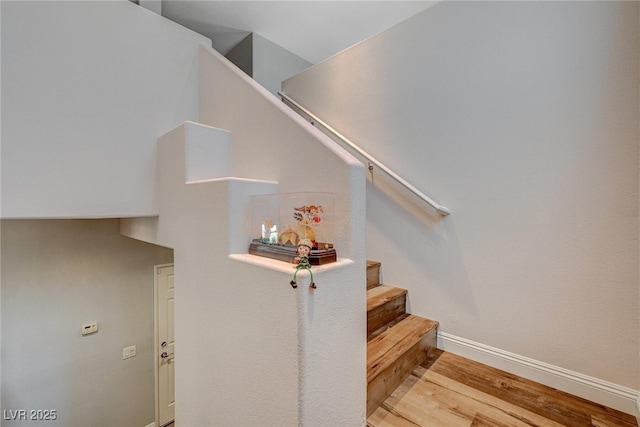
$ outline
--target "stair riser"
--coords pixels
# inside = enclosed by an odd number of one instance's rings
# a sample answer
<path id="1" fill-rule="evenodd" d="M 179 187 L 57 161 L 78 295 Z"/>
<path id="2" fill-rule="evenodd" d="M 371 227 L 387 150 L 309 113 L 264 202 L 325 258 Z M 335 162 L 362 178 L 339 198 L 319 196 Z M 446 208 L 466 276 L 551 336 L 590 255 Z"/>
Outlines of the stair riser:
<path id="1" fill-rule="evenodd" d="M 367 266 L 367 290 L 380 284 L 380 263 L 369 263 Z"/>
<path id="2" fill-rule="evenodd" d="M 384 327 L 406 313 L 406 294 L 399 296 L 372 310 L 367 313 L 367 333 L 369 337 L 372 333 Z"/>
<path id="3" fill-rule="evenodd" d="M 427 352 L 437 346 L 437 332 L 434 328 L 388 367 L 369 382 L 367 390 L 367 417 L 377 409 L 382 403 L 411 373 L 415 368 L 426 360 L 427 356 Z"/>

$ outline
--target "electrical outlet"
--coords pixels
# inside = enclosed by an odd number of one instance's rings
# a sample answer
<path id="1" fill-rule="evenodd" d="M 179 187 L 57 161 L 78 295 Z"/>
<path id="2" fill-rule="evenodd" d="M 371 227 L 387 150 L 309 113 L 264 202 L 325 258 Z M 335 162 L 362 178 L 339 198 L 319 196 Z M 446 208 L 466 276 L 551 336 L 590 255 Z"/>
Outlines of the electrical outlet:
<path id="1" fill-rule="evenodd" d="M 132 345 L 134 346 L 130 346 L 123 349 L 123 359 L 127 359 L 136 356 L 136 345 Z"/>

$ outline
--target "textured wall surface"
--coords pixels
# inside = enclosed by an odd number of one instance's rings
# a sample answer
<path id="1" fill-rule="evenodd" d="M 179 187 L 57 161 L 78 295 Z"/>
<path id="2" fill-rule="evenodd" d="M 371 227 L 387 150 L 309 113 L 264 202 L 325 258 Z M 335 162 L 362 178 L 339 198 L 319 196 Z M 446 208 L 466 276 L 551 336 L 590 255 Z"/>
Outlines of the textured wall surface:
<path id="1" fill-rule="evenodd" d="M 340 258 L 337 262 L 313 268 L 318 289 L 310 290 L 305 272 L 298 277 L 299 288 L 294 290 L 289 285 L 294 269 L 292 264 L 246 254 L 249 242 L 258 235 L 250 226 L 250 195 L 278 193 L 281 188 L 277 182 L 242 178 L 226 178 L 229 162 L 200 162 L 196 160 L 220 152 L 215 157 L 225 159 L 230 141 L 228 132 L 202 125 L 187 122 L 163 136 L 159 141 L 158 218 L 122 220 L 122 230 L 126 235 L 167 245 L 175 249 L 176 335 L 179 345 L 176 363 L 176 423 L 190 425 L 262 425 L 285 426 L 364 425 L 365 379 L 364 231 L 363 224 L 351 219 L 351 211 L 363 213 L 365 186 L 362 166 L 338 158 L 331 161 L 335 176 L 347 175 L 346 182 L 333 186 L 342 201 L 336 212 L 344 234 L 335 240 Z M 275 121 L 274 126 L 262 130 L 267 134 L 298 127 L 296 121 Z M 227 65 L 223 57 L 213 54 L 202 66 Z M 313 174 L 299 178 L 294 185 L 313 187 Z M 284 138 L 280 142 L 283 148 L 293 150 L 301 140 Z M 283 106 L 268 102 L 260 107 L 268 114 Z M 359 262 L 344 257 L 350 250 Z M 272 155 L 265 164 L 277 163 L 278 159 Z M 259 91 L 253 95 L 257 104 L 262 96 Z M 195 175 L 199 180 L 190 182 L 184 178 Z M 241 79 L 237 91 L 247 88 Z M 323 151 L 319 140 L 315 150 Z M 222 79 L 219 84 L 230 85 Z"/>
<path id="2" fill-rule="evenodd" d="M 326 61 L 283 83 L 284 91 L 453 212 L 451 216 L 440 220 L 375 171 L 367 193 L 367 257 L 383 262 L 383 281 L 408 288 L 410 311 L 439 320 L 443 332 L 637 390 L 639 386 L 638 207 L 638 2 L 442 2 L 421 14 Z"/>

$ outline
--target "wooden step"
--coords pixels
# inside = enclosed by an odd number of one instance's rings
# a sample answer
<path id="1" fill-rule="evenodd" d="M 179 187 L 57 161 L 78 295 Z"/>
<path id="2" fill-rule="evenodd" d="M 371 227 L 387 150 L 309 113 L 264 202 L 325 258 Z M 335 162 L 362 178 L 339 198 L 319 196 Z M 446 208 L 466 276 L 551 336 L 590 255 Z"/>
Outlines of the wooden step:
<path id="1" fill-rule="evenodd" d="M 386 285 L 379 285 L 367 290 L 367 333 L 369 338 L 381 329 L 386 327 L 392 323 L 398 318 L 406 313 L 406 298 L 407 290 Z"/>
<path id="2" fill-rule="evenodd" d="M 368 260 L 367 263 L 367 290 L 380 284 L 380 271 L 381 263 L 376 261 L 372 261 Z"/>
<path id="3" fill-rule="evenodd" d="M 437 322 L 409 314 L 393 326 L 368 341 L 367 348 L 367 417 L 371 414 L 404 380 L 412 371 L 426 359 L 428 348 L 436 348 L 436 336 Z"/>

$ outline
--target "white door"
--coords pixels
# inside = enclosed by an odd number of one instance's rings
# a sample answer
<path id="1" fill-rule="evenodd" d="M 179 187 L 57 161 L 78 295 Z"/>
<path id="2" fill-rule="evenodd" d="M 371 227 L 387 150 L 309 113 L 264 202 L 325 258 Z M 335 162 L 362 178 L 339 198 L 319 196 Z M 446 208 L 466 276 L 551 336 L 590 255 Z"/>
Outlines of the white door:
<path id="1" fill-rule="evenodd" d="M 174 290 L 174 266 L 170 265 L 156 266 L 156 287 L 157 351 L 157 375 L 158 425 L 162 426 L 174 420 L 175 406 L 174 379 Z"/>

